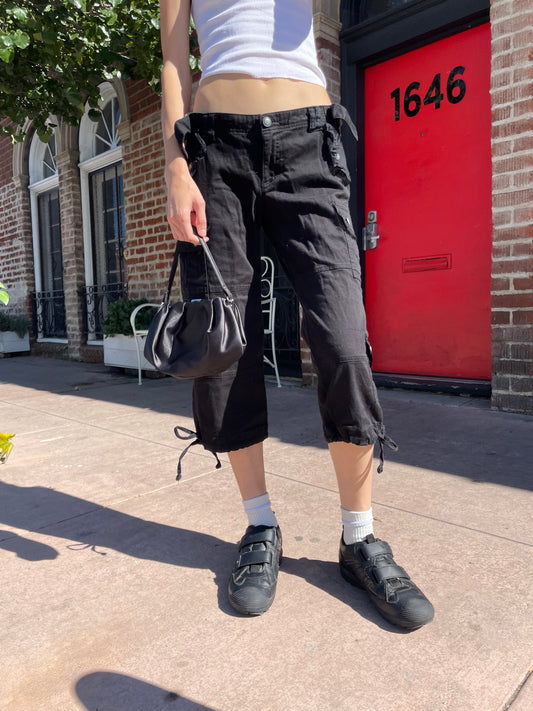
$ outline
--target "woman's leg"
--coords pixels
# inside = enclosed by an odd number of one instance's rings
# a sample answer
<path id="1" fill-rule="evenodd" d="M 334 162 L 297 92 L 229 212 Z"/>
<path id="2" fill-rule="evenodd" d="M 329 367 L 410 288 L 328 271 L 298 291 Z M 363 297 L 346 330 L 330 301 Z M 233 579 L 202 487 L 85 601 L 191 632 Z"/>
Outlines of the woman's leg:
<path id="1" fill-rule="evenodd" d="M 266 486 L 263 455 L 263 445 L 261 441 L 260 443 L 228 453 L 231 465 L 243 500 L 247 500 L 266 494 Z"/>
<path id="2" fill-rule="evenodd" d="M 350 511 L 366 511 L 371 507 L 372 491 L 372 465 L 373 445 L 361 446 L 343 442 L 335 442 L 328 445 L 336 474 L 339 489 L 341 506 Z"/>
<path id="3" fill-rule="evenodd" d="M 233 608 L 242 614 L 249 615 L 259 615 L 267 611 L 274 600 L 276 589 L 279 566 L 282 554 L 282 546 L 281 535 L 275 515 L 272 510 L 266 487 L 263 457 L 263 442 L 228 453 L 230 460 L 250 524 L 239 544 L 239 553 L 232 570 L 228 584 L 228 599 Z"/>

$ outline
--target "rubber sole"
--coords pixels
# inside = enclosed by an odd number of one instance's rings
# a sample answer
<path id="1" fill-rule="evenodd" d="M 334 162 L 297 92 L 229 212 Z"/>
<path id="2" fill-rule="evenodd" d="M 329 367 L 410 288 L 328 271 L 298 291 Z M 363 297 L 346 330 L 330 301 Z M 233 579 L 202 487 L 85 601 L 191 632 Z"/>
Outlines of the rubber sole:
<path id="1" fill-rule="evenodd" d="M 432 621 L 433 615 L 429 618 L 424 615 L 422 620 L 410 620 L 401 618 L 401 613 L 396 612 L 393 614 L 386 609 L 386 603 L 376 596 L 372 595 L 364 585 L 352 574 L 350 570 L 345 567 L 340 562 L 339 566 L 342 577 L 353 586 L 365 591 L 369 598 L 383 618 L 393 625 L 401 628 L 407 631 L 414 631 L 422 627 Z M 383 610 L 382 604 L 385 608 Z"/>

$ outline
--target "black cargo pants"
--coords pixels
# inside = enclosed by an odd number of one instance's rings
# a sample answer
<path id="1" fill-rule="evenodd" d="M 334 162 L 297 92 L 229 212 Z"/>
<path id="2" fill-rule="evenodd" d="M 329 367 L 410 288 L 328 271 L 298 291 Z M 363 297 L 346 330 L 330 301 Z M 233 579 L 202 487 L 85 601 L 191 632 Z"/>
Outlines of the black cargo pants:
<path id="1" fill-rule="evenodd" d="M 396 447 L 385 434 L 380 405 L 370 369 L 358 250 L 348 206 L 350 180 L 340 134 L 342 119 L 350 120 L 343 107 L 333 104 L 261 115 L 191 114 L 176 123 L 176 135 L 188 160 L 190 171 L 206 202 L 208 245 L 242 312 L 248 344 L 244 356 L 229 370 L 216 376 L 195 379 L 193 389 L 193 411 L 198 440 L 209 452 L 229 452 L 263 441 L 268 436 L 266 398 L 263 374 L 263 321 L 260 302 L 260 261 L 259 234 L 261 227 L 273 245 L 303 308 L 302 334 L 310 348 L 318 374 L 318 399 L 326 442 L 344 441 L 363 446 L 380 442 L 383 458 L 383 443 Z M 206 296 L 206 266 L 201 248 L 182 242 L 180 258 L 182 293 L 187 300 Z M 207 276 L 211 293 L 218 293 L 214 276 Z"/>

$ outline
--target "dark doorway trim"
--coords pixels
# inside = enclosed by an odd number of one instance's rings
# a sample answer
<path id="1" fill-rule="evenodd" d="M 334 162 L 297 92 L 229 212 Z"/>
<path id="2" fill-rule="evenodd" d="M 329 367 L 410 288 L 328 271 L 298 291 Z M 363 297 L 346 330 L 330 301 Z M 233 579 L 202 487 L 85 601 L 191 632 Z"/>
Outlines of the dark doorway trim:
<path id="1" fill-rule="evenodd" d="M 373 378 L 377 386 L 381 388 L 415 390 L 478 397 L 490 398 L 491 394 L 491 381 L 477 380 L 457 378 L 449 378 L 433 376 L 421 376 L 405 374 L 397 374 L 374 372 Z"/>
<path id="2" fill-rule="evenodd" d="M 413 2 L 351 27 L 344 27 L 340 35 L 341 41 L 347 51 L 346 55 L 343 59 L 347 65 L 362 61 L 367 65 L 392 57 L 417 47 L 482 23 L 489 20 L 490 0 L 414 0 Z"/>
<path id="3" fill-rule="evenodd" d="M 357 234 L 361 235 L 364 218 L 364 70 L 369 66 L 486 22 L 490 20 L 490 0 L 415 0 L 409 4 L 351 27 L 344 27 L 340 34 L 341 46 L 341 88 L 342 102 L 356 123 L 359 135 L 358 151 L 348 151 L 348 162 L 351 174 L 355 177 L 352 187 L 351 209 Z M 349 6 L 353 0 L 341 0 L 341 20 L 349 16 Z"/>
<path id="4" fill-rule="evenodd" d="M 347 160 L 353 179 L 351 197 L 351 211 L 359 240 L 365 223 L 364 148 L 365 127 L 364 122 L 364 70 L 368 67 L 430 43 L 490 21 L 490 0 L 418 0 L 353 26 L 349 25 L 353 10 L 352 0 L 341 0 L 341 18 L 343 29 L 340 34 L 341 48 L 341 89 L 342 103 L 348 110 L 357 126 L 359 137 L 357 151 L 347 150 Z M 374 373 L 374 380 L 382 387 L 429 390 L 439 392 L 467 393 L 484 397 L 490 395 L 490 382 L 393 374 Z M 364 254 L 361 250 L 363 283 L 364 288 Z M 347 137 L 345 146 L 353 145 Z"/>

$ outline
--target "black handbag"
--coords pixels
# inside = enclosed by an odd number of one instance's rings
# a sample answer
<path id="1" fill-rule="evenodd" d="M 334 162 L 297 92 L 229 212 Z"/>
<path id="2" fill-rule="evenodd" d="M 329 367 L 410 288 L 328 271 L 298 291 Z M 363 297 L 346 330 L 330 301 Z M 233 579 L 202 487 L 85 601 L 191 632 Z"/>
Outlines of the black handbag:
<path id="1" fill-rule="evenodd" d="M 240 312 L 229 289 L 225 283 L 205 241 L 199 237 L 206 261 L 206 279 L 208 260 L 224 292 L 224 296 L 211 298 L 207 281 L 207 298 L 170 304 L 170 294 L 179 260 L 179 244 L 176 245 L 168 286 L 162 303 L 152 321 L 145 341 L 144 354 L 147 360 L 159 371 L 179 379 L 211 376 L 225 371 L 241 357 L 246 347 L 246 340 Z"/>

